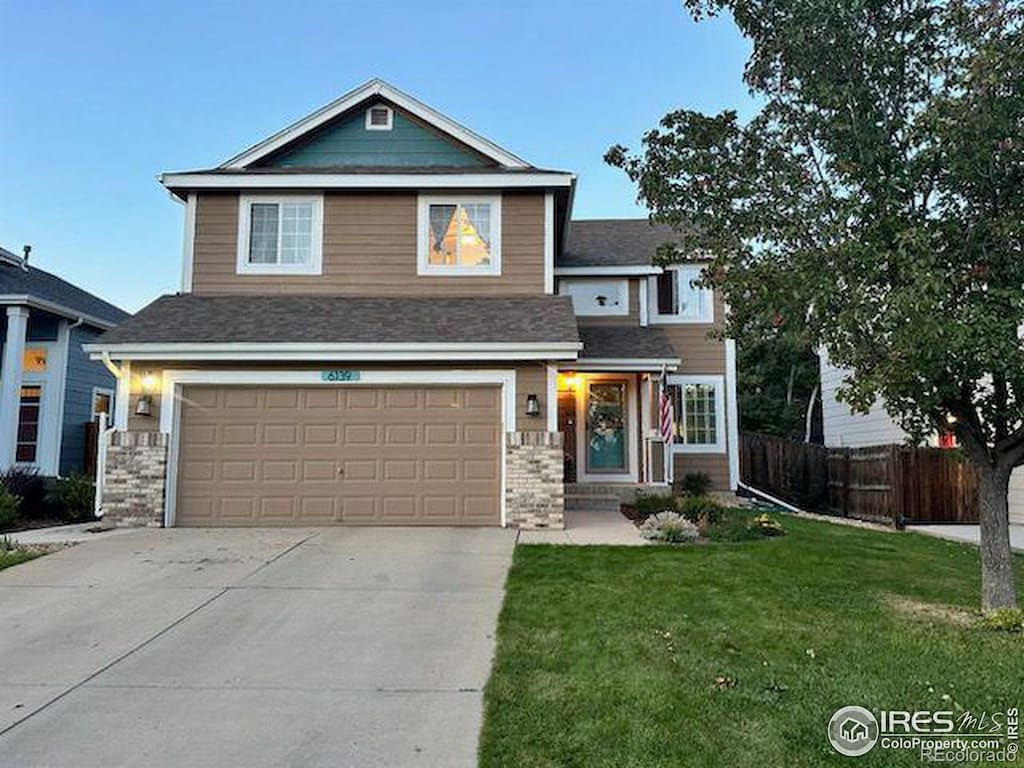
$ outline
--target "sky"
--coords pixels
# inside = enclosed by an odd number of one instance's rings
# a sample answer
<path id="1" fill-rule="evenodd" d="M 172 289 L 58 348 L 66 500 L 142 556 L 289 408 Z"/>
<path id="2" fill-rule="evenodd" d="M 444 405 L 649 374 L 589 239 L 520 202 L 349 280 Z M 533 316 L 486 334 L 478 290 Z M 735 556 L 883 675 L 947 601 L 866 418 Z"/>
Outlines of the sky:
<path id="1" fill-rule="evenodd" d="M 635 202 L 635 189 L 620 171 L 603 164 L 603 153 L 615 143 L 634 148 L 665 112 L 682 107 L 712 112 L 730 108 L 749 115 L 753 103 L 740 77 L 750 48 L 728 18 L 694 23 L 676 0 L 545 0 L 293 1 L 59 2 L 55 0 L 0 0 L 0 245 L 19 254 L 24 243 L 33 245 L 31 262 L 131 311 L 180 288 L 183 210 L 155 180 L 160 172 L 212 167 L 373 77 L 380 77 L 537 166 L 571 171 L 579 175 L 574 218 L 630 217 L 647 215 Z"/>

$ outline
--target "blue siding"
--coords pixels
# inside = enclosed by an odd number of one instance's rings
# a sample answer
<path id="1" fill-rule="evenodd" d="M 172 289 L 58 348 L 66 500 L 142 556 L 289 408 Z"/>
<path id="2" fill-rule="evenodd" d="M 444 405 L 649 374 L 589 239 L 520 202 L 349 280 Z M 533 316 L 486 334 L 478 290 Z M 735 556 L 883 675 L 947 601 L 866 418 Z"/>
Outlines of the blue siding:
<path id="1" fill-rule="evenodd" d="M 99 332 L 84 325 L 71 331 L 69 343 L 67 373 L 63 419 L 63 431 L 59 464 L 61 475 L 81 470 L 84 453 L 84 425 L 91 417 L 93 386 L 114 390 L 116 381 L 103 364 L 97 361 L 91 361 L 81 348 L 82 344 L 89 342 L 98 336 Z"/>
<path id="2" fill-rule="evenodd" d="M 489 163 L 470 150 L 444 138 L 411 120 L 395 109 L 392 131 L 365 130 L 365 109 L 357 109 L 355 113 L 330 126 L 326 127 L 298 146 L 279 155 L 267 164 L 273 167 L 317 167 L 362 166 L 415 167 L 430 166 L 481 167 Z"/>

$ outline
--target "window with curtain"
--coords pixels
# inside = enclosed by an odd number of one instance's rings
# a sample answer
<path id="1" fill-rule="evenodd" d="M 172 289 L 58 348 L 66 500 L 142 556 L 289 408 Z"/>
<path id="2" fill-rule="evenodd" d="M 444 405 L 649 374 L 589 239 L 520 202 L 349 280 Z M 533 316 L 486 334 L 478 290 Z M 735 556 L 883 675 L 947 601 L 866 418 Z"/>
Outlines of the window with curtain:
<path id="1" fill-rule="evenodd" d="M 264 273 L 319 273 L 321 202 L 320 198 L 276 198 L 261 196 L 253 198 L 243 198 L 240 213 L 239 272 Z"/>
<path id="2" fill-rule="evenodd" d="M 713 321 L 713 293 L 711 289 L 700 285 L 701 275 L 703 269 L 702 265 L 682 265 L 668 268 L 655 278 L 655 321 L 687 323 L 708 323 Z"/>
<path id="3" fill-rule="evenodd" d="M 425 220 L 421 224 L 420 274 L 498 274 L 499 199 L 468 199 L 430 198 L 421 200 L 420 216 Z"/>

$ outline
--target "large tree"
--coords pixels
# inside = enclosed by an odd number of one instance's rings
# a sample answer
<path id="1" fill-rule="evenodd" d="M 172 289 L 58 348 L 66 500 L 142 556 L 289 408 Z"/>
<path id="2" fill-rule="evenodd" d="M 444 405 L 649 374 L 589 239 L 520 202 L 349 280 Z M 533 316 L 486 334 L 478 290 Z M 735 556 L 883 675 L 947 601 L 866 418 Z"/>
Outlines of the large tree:
<path id="1" fill-rule="evenodd" d="M 1009 542 L 1007 496 L 1010 470 L 1024 462 L 1024 217 L 1024 41 L 1021 2 L 966 0 L 684 0 L 696 20 L 727 11 L 754 47 L 743 76 L 761 109 L 747 122 L 730 110 L 713 116 L 681 108 L 644 135 L 639 152 L 613 146 L 605 159 L 627 171 L 655 218 L 686 229 L 691 245 L 714 258 L 706 278 L 721 290 L 733 309 L 729 331 L 741 339 L 775 317 L 775 323 L 797 323 L 840 366 L 851 371 L 840 394 L 854 409 L 863 410 L 879 399 L 905 430 L 918 437 L 951 427 L 979 476 L 983 609 L 1016 606 L 1013 560 Z"/>

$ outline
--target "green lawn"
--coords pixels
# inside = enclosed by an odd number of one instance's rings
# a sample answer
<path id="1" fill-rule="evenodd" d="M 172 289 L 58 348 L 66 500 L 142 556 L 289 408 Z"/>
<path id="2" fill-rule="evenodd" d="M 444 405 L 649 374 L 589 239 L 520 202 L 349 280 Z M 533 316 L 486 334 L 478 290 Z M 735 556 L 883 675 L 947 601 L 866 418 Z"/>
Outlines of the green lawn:
<path id="1" fill-rule="evenodd" d="M 859 759 L 834 754 L 825 737 L 829 717 L 841 706 L 858 703 L 871 709 L 942 709 L 999 710 L 1024 704 L 1024 637 L 979 630 L 967 612 L 975 609 L 979 592 L 978 552 L 973 548 L 913 534 L 880 533 L 785 516 L 786 537 L 736 544 L 652 548 L 518 546 L 499 623 L 497 658 L 486 691 L 481 766 L 562 766 L 632 768 L 643 766 L 858 766 L 921 765 L 916 753 L 875 750 Z M 1024 562 L 1018 572 L 1024 596 Z"/>
<path id="2" fill-rule="evenodd" d="M 0 551 L 0 570 L 31 560 L 38 556 L 42 553 L 16 549 L 14 550 L 6 550 Z"/>

